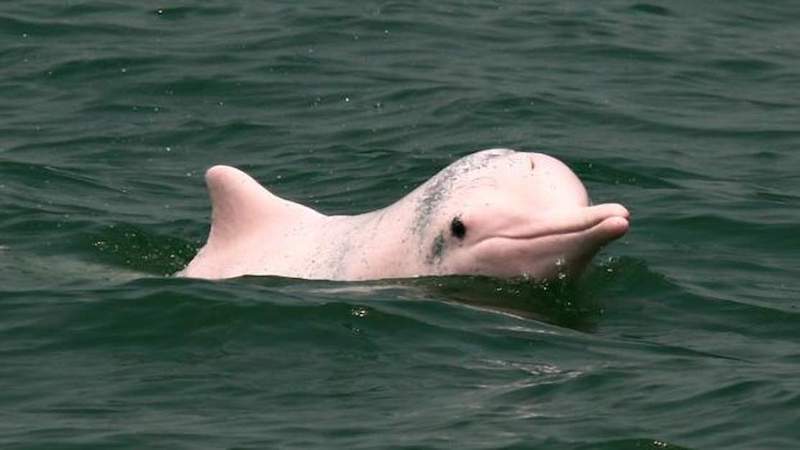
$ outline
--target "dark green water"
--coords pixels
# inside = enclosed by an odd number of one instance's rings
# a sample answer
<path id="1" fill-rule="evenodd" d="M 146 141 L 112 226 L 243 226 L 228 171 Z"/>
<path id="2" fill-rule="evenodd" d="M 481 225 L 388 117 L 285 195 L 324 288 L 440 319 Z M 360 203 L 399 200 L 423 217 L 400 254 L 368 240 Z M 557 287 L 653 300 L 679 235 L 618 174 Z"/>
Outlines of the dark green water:
<path id="1" fill-rule="evenodd" d="M 632 1 L 445 2 L 69 1 L 33 1 L 0 3 L 0 448 L 291 448 L 792 449 L 800 447 L 800 233 L 800 6 L 795 0 L 644 3 Z M 355 213 L 391 203 L 460 155 L 500 146 L 551 153 L 569 163 L 586 182 L 596 202 L 623 202 L 633 213 L 632 231 L 598 257 L 584 279 L 565 285 L 541 285 L 462 278 L 352 284 L 250 277 L 215 283 L 165 277 L 184 265 L 206 238 L 209 209 L 201 174 L 213 163 L 237 164 L 281 195 L 331 213 Z"/>

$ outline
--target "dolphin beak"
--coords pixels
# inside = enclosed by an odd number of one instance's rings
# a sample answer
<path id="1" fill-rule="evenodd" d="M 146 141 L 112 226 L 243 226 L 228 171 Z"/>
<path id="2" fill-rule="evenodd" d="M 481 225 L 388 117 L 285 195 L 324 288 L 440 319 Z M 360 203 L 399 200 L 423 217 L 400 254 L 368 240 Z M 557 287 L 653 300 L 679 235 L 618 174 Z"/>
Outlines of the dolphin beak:
<path id="1" fill-rule="evenodd" d="M 630 228 L 630 212 L 620 204 L 610 203 L 585 207 L 581 209 L 573 219 L 573 229 L 570 225 L 560 231 L 564 237 L 562 253 L 567 272 L 574 274 L 581 273 L 598 251 L 611 242 L 625 235 Z"/>
<path id="2" fill-rule="evenodd" d="M 537 279 L 551 279 L 562 274 L 576 276 L 580 274 L 602 247 L 626 234 L 630 225 L 630 212 L 620 204 L 609 203 L 597 205 L 548 210 L 543 215 L 543 219 L 532 226 L 528 225 L 489 237 L 478 243 L 484 248 L 489 260 L 494 261 L 493 269 L 488 272 L 501 276 L 516 276 L 535 273 Z"/>
<path id="3" fill-rule="evenodd" d="M 630 225 L 630 213 L 623 205 L 613 203 L 588 206 L 583 213 L 585 214 L 584 224 L 590 226 L 586 229 L 596 238 L 603 242 L 601 245 L 623 236 L 628 230 Z"/>

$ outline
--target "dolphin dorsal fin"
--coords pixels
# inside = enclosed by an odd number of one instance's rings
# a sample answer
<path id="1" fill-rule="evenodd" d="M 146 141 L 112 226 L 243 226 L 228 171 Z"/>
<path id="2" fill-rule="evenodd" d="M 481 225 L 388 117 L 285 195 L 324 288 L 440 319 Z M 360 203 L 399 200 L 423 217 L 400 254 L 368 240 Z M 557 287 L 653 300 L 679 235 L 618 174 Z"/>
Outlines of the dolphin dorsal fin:
<path id="1" fill-rule="evenodd" d="M 212 248 L 218 245 L 223 245 L 250 236 L 269 225 L 283 223 L 310 215 L 322 215 L 312 209 L 279 197 L 271 193 L 245 172 L 230 166 L 215 166 L 208 169 L 205 176 L 212 207 L 212 220 L 207 246 Z"/>

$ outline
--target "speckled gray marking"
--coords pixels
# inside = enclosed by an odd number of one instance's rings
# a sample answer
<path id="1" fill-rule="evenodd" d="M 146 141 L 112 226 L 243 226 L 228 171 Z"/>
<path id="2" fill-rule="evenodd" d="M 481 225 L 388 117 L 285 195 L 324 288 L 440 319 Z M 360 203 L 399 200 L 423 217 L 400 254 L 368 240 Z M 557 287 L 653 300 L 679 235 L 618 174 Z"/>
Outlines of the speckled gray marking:
<path id="1" fill-rule="evenodd" d="M 346 244 L 340 247 L 341 254 L 339 261 L 343 264 L 346 260 L 351 259 L 355 256 L 363 255 L 365 249 L 373 245 L 373 241 L 382 238 L 381 233 L 381 225 L 386 214 L 386 208 L 378 214 L 376 219 L 370 215 L 363 215 L 358 217 L 347 233 Z M 345 268 L 341 267 L 336 271 L 342 274 Z"/>
<path id="2" fill-rule="evenodd" d="M 443 170 L 426 183 L 424 190 L 416 206 L 416 212 L 413 227 L 416 234 L 421 238 L 424 234 L 431 220 L 433 213 L 438 207 L 449 193 L 449 189 L 453 182 L 453 167 L 452 166 Z"/>
<path id="3" fill-rule="evenodd" d="M 344 277 L 347 266 L 347 261 L 354 249 L 355 237 L 361 234 L 361 227 L 349 228 L 336 237 L 335 245 L 330 245 L 333 239 L 329 236 L 323 239 L 317 251 L 318 258 L 324 266 L 321 270 L 330 272 L 334 278 L 339 277 Z M 331 227 L 335 230 L 338 224 L 335 224 Z M 326 248 L 329 249 L 326 253 Z"/>
<path id="4" fill-rule="evenodd" d="M 331 268 L 333 268 L 333 273 L 335 277 L 340 277 L 344 275 L 345 265 L 344 263 L 346 258 L 351 251 L 352 245 L 352 233 L 347 233 L 341 240 L 333 253 L 332 261 L 329 262 Z"/>
<path id="5" fill-rule="evenodd" d="M 445 239 L 443 233 L 440 232 L 436 237 L 432 243 L 431 250 L 426 259 L 426 262 L 430 265 L 441 263 L 444 254 L 445 248 Z"/>
<path id="6" fill-rule="evenodd" d="M 422 194 L 417 203 L 415 218 L 412 223 L 413 230 L 419 238 L 423 239 L 435 213 L 441 204 L 445 202 L 452 193 L 451 189 L 461 176 L 470 172 L 486 168 L 495 158 L 514 152 L 508 151 L 503 152 L 493 151 L 491 152 L 482 152 L 468 156 L 456 161 L 436 175 L 426 183 Z"/>

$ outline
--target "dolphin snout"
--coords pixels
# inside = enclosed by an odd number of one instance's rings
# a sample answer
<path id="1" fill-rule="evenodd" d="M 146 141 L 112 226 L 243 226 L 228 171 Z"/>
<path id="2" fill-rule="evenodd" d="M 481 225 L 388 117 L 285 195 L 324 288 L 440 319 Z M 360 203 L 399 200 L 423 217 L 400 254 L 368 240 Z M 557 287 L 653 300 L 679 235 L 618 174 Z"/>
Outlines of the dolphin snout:
<path id="1" fill-rule="evenodd" d="M 601 246 L 626 234 L 630 225 L 630 214 L 627 208 L 617 203 L 610 203 L 592 206 L 587 208 L 589 218 L 588 223 L 595 223 L 589 230 L 592 238 Z"/>
<path id="2" fill-rule="evenodd" d="M 624 218 L 627 220 L 630 216 L 629 210 L 622 205 L 617 203 L 612 203 L 608 204 L 605 204 L 607 211 L 610 215 Z M 602 204 L 597 206 L 603 206 Z"/>

